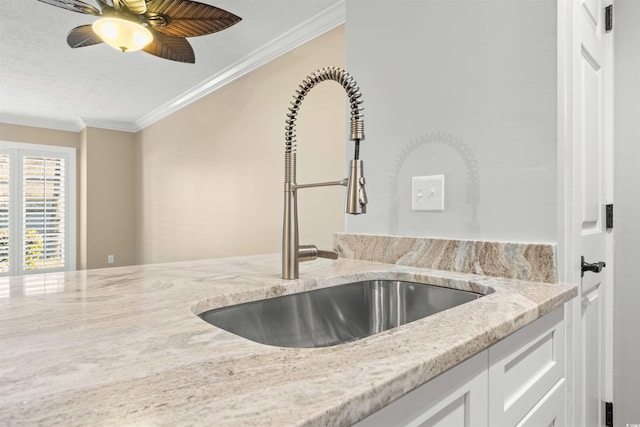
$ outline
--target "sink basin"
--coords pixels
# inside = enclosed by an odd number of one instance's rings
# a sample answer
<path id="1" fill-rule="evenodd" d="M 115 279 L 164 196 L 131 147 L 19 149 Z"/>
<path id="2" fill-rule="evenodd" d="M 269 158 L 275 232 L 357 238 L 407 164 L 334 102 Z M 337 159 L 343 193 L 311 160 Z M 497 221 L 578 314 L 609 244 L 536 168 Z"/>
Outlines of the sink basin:
<path id="1" fill-rule="evenodd" d="M 302 348 L 325 347 L 354 341 L 428 316 L 476 299 L 483 295 L 465 291 L 404 281 L 384 280 L 372 280 L 326 288 L 210 310 L 200 314 L 200 318 L 215 326 L 253 341 L 271 346 Z"/>

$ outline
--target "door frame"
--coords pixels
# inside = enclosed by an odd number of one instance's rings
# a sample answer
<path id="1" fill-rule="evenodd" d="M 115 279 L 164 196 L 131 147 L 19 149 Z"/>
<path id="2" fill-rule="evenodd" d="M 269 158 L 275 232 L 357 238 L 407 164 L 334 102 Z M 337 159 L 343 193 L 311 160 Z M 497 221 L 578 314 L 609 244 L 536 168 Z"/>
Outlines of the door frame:
<path id="1" fill-rule="evenodd" d="M 557 0 L 557 74 L 558 78 L 557 95 L 557 136 L 558 140 L 557 161 L 558 174 L 557 191 L 558 198 L 557 263 L 559 281 L 581 285 L 580 257 L 581 253 L 580 229 L 581 213 L 574 198 L 575 190 L 580 183 L 574 178 L 576 167 L 574 163 L 573 143 L 574 113 L 573 102 L 575 38 L 574 14 L 579 5 L 579 0 Z M 578 286 L 578 297 L 565 304 L 566 316 L 566 333 L 567 341 L 565 369 L 568 381 L 567 395 L 567 414 L 566 425 L 581 425 L 584 409 L 581 404 L 581 397 L 583 384 L 579 374 L 582 369 L 579 352 L 582 345 L 579 324 L 581 317 L 581 286 Z M 604 375 L 603 394 L 605 401 L 613 401 L 613 305 L 614 297 L 613 232 L 608 232 L 606 236 L 606 257 L 607 267 L 603 270 L 608 288 L 603 295 L 605 319 L 604 336 Z M 613 172 L 614 146 L 613 83 L 606 90 L 604 105 L 605 111 L 606 137 L 610 142 L 607 146 L 606 167 Z M 613 42 L 613 32 L 605 36 L 607 45 L 605 60 L 612 77 L 614 73 Z M 613 203 L 613 174 L 612 172 L 605 191 L 606 203 Z M 604 5 L 613 4 L 613 0 L 603 0 Z"/>

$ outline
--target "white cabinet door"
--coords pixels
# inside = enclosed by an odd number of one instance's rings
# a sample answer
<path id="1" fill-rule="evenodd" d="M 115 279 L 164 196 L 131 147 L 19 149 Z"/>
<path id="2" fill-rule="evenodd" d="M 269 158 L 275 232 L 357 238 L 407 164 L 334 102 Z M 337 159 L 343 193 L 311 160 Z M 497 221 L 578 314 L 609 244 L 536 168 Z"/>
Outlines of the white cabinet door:
<path id="1" fill-rule="evenodd" d="M 538 427 L 542 426 L 557 427 L 564 427 L 566 424 L 566 389 L 567 380 L 563 378 L 559 381 L 556 384 L 520 422 L 515 427 Z"/>
<path id="2" fill-rule="evenodd" d="M 445 372 L 402 397 L 356 424 L 357 427 L 427 426 L 450 427 L 483 427 L 488 425 L 487 367 L 488 361 L 486 350 Z"/>
<path id="3" fill-rule="evenodd" d="M 489 348 L 489 390 L 490 402 L 489 417 L 492 427 L 512 427 L 518 425 L 548 394 L 560 381 L 564 382 L 564 312 L 562 306 L 497 343 Z M 540 410 L 554 410 L 554 413 L 545 414 L 542 418 L 557 419 L 557 407 L 546 405 Z"/>
<path id="4" fill-rule="evenodd" d="M 564 427 L 566 424 L 565 413 L 566 415 L 566 381 L 563 377 L 525 417 L 518 423 L 516 427 L 539 427 L 543 426 L 556 427 Z"/>

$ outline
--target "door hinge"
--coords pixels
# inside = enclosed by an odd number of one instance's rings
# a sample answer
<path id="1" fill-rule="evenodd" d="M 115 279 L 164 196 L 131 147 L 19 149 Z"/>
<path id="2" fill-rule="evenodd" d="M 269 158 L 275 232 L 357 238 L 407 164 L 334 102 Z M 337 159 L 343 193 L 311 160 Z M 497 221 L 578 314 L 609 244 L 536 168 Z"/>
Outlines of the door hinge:
<path id="1" fill-rule="evenodd" d="M 607 204 L 606 207 L 606 229 L 609 230 L 613 228 L 614 226 L 614 221 L 613 204 Z"/>
<path id="2" fill-rule="evenodd" d="M 605 402 L 605 426 L 608 427 L 612 427 L 614 426 L 613 421 L 613 403 L 611 402 Z"/>
<path id="3" fill-rule="evenodd" d="M 613 5 L 610 5 L 605 8 L 605 31 L 607 32 L 611 32 L 613 28 Z"/>

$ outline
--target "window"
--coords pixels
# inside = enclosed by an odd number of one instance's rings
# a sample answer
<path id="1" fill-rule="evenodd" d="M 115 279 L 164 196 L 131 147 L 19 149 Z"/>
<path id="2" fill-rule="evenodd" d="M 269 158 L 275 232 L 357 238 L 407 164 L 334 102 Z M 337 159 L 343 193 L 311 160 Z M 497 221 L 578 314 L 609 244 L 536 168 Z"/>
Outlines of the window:
<path id="1" fill-rule="evenodd" d="M 75 269 L 75 150 L 69 148 L 4 142 L 0 142 L 0 276 L 71 270 Z"/>
<path id="2" fill-rule="evenodd" d="M 9 184 L 10 162 L 10 158 L 9 154 L 0 152 L 0 274 L 9 272 L 9 253 L 10 203 L 10 189 Z"/>

